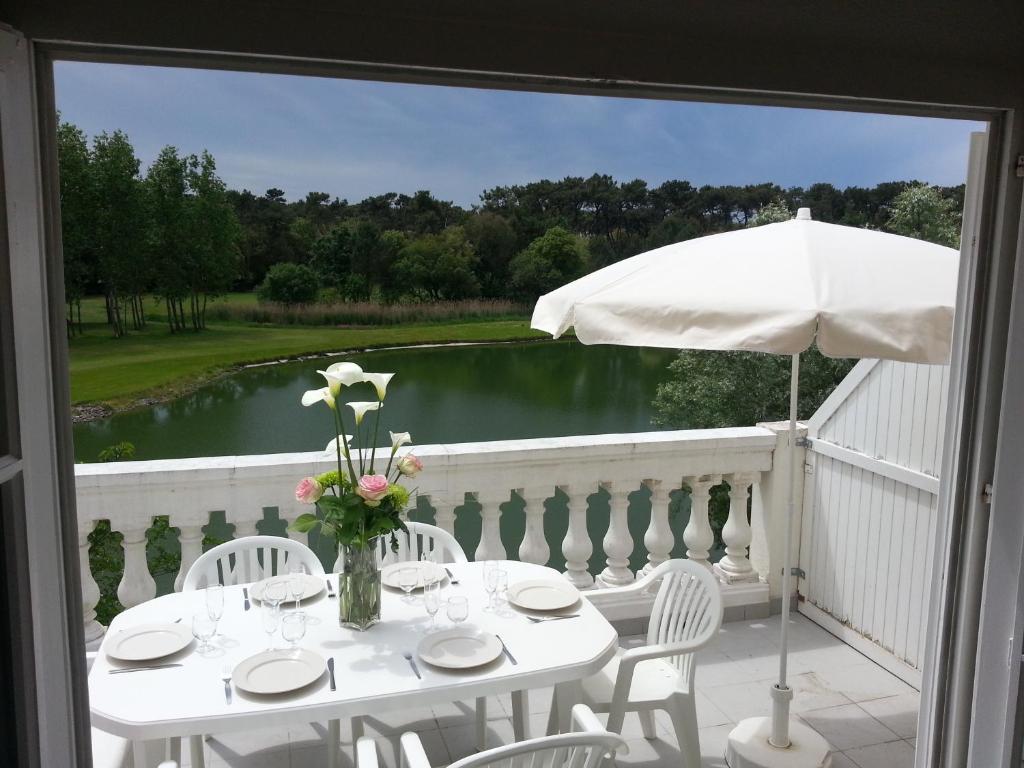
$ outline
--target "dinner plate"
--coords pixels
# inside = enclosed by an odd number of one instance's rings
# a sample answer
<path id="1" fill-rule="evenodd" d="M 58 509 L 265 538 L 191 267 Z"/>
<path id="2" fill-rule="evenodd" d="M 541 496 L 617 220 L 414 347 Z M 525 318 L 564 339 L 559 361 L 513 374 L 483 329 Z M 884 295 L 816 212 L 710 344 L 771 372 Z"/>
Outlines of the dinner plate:
<path id="1" fill-rule="evenodd" d="M 403 568 L 414 568 L 419 572 L 415 589 L 422 589 L 426 584 L 446 578 L 446 572 L 443 567 L 435 563 L 424 561 L 410 561 L 390 564 L 381 569 L 381 577 L 384 585 L 395 589 L 401 589 L 399 573 Z"/>
<path id="2" fill-rule="evenodd" d="M 264 591 L 269 583 L 273 581 L 284 581 L 286 586 L 285 603 L 295 600 L 288 588 L 288 581 L 294 576 L 287 574 L 268 578 L 253 584 L 249 589 L 250 596 L 255 600 L 262 601 Z M 318 577 L 307 574 L 299 574 L 294 577 L 302 580 L 303 589 L 300 601 L 316 596 L 326 588 L 324 577 Z"/>
<path id="3" fill-rule="evenodd" d="M 452 629 L 429 634 L 420 641 L 417 648 L 417 654 L 421 660 L 434 666 L 451 669 L 467 669 L 487 664 L 502 654 L 502 646 L 500 640 L 493 634 L 470 627 L 457 627 Z"/>
<path id="4" fill-rule="evenodd" d="M 326 660 L 314 652 L 301 648 L 263 651 L 240 662 L 233 670 L 232 681 L 239 689 L 255 694 L 276 694 L 289 692 L 305 687 L 322 676 L 326 669 Z"/>
<path id="5" fill-rule="evenodd" d="M 122 661 L 146 661 L 161 658 L 177 652 L 188 646 L 193 639 L 190 628 L 176 623 L 154 623 L 127 628 L 118 632 L 106 642 L 106 653 L 110 658 Z"/>
<path id="6" fill-rule="evenodd" d="M 566 608 L 575 604 L 579 598 L 579 593 L 577 589 L 566 581 L 559 579 L 534 579 L 517 582 L 509 586 L 507 593 L 509 602 L 523 609 L 537 611 L 548 611 Z"/>

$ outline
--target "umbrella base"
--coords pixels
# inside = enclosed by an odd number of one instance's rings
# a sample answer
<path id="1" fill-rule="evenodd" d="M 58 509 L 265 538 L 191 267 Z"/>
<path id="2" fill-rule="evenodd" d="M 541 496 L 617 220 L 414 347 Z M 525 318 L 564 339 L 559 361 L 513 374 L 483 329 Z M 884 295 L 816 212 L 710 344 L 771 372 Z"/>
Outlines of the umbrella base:
<path id="1" fill-rule="evenodd" d="M 770 716 L 744 719 L 729 733 L 725 758 L 729 768 L 828 768 L 831 764 L 831 749 L 827 742 L 815 731 L 802 723 L 791 721 L 789 727 L 791 745 L 787 748 L 774 747 L 769 742 L 772 724 Z"/>

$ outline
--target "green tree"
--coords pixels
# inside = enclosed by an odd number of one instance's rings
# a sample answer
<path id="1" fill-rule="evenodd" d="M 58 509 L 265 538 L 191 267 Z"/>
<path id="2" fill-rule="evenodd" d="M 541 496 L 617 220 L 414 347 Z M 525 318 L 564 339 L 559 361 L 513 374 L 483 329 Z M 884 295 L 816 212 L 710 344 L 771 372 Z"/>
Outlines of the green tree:
<path id="1" fill-rule="evenodd" d="M 166 145 L 149 168 L 146 179 L 152 223 L 155 284 L 156 294 L 164 300 L 168 323 L 172 332 L 183 331 L 187 326 L 184 305 L 185 298 L 191 295 L 191 271 L 195 267 L 188 247 L 190 242 L 191 214 L 188 200 L 189 158 L 179 156 L 176 147 Z"/>
<path id="2" fill-rule="evenodd" d="M 149 221 L 147 216 L 142 183 L 138 175 L 140 165 L 128 137 L 122 132 L 116 130 L 113 134 L 102 133 L 95 137 L 90 161 L 95 191 L 95 223 L 94 227 L 99 277 L 103 285 L 107 303 L 108 318 L 117 337 L 126 332 L 126 316 L 130 315 L 137 329 L 145 323 L 141 296 L 148 286 L 152 275 L 148 234 Z"/>
<path id="3" fill-rule="evenodd" d="M 459 226 L 447 227 L 441 234 L 420 236 L 410 241 L 400 252 L 392 268 L 393 283 L 414 296 L 431 300 L 456 300 L 475 297 L 480 294 L 480 287 L 475 271 L 477 258 L 463 228 Z"/>
<path id="4" fill-rule="evenodd" d="M 777 198 L 760 207 L 749 221 L 748 226 L 757 226 L 766 224 L 777 223 L 788 221 L 793 218 L 793 215 L 784 199 Z"/>
<path id="5" fill-rule="evenodd" d="M 909 185 L 892 202 L 891 212 L 886 223 L 888 230 L 894 233 L 923 240 L 950 247 L 959 248 L 961 216 L 954 200 L 944 197 L 938 188 L 922 183 Z"/>
<path id="6" fill-rule="evenodd" d="M 478 276 L 484 296 L 492 298 L 503 297 L 507 292 L 508 266 L 516 252 L 516 233 L 510 223 L 503 217 L 488 211 L 480 211 L 468 218 L 465 225 L 466 234 L 478 257 Z"/>
<path id="7" fill-rule="evenodd" d="M 73 124 L 62 122 L 57 129 L 58 149 L 65 295 L 67 307 L 68 336 L 82 332 L 81 301 L 96 278 L 96 249 L 94 225 L 96 216 L 95 195 L 89 151 L 86 134 Z"/>
<path id="8" fill-rule="evenodd" d="M 285 262 L 273 265 L 268 271 L 258 291 L 259 300 L 278 303 L 290 306 L 306 304 L 315 301 L 319 288 L 317 277 L 314 271 L 307 266 Z"/>
<path id="9" fill-rule="evenodd" d="M 587 260 L 586 248 L 580 239 L 561 227 L 553 227 L 536 239 L 523 251 L 514 258 L 510 265 L 510 283 L 516 297 L 525 300 L 532 300 L 574 279 L 583 273 Z"/>

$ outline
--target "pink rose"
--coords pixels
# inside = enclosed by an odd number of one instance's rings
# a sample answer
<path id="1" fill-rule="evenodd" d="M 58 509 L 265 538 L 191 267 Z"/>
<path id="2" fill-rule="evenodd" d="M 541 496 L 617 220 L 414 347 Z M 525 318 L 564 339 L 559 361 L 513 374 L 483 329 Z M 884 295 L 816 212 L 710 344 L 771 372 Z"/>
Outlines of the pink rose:
<path id="1" fill-rule="evenodd" d="M 397 469 L 403 476 L 414 477 L 424 468 L 422 462 L 414 454 L 408 454 L 397 461 Z"/>
<path id="2" fill-rule="evenodd" d="M 324 489 L 322 485 L 313 477 L 305 477 L 298 484 L 295 491 L 295 497 L 297 501 L 307 504 L 313 504 L 323 495 Z"/>
<path id="3" fill-rule="evenodd" d="M 381 499 L 388 493 L 389 487 L 387 479 L 384 475 L 364 475 L 359 478 L 356 490 L 356 493 L 364 499 L 369 505 L 374 506 L 378 505 Z"/>

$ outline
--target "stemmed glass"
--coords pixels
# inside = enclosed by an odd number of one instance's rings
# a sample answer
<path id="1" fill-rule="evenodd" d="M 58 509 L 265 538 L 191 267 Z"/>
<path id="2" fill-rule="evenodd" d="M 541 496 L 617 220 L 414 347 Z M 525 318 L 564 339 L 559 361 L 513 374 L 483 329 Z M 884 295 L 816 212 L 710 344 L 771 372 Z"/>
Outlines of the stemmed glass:
<path id="1" fill-rule="evenodd" d="M 446 611 L 448 617 L 456 626 L 468 618 L 468 597 L 457 595 L 448 598 Z"/>
<path id="2" fill-rule="evenodd" d="M 420 574 L 419 569 L 412 567 L 407 567 L 399 569 L 398 578 L 399 585 L 404 593 L 404 602 L 411 602 L 412 599 L 411 594 L 418 584 Z"/>
<path id="3" fill-rule="evenodd" d="M 493 560 L 489 560 L 484 562 L 483 571 L 485 588 L 488 595 L 488 600 L 484 610 L 489 612 L 494 611 L 496 606 L 495 597 L 495 592 L 497 584 L 494 578 L 495 571 L 499 570 L 499 566 L 497 562 Z"/>
<path id="4" fill-rule="evenodd" d="M 290 644 L 293 649 L 297 647 L 297 642 L 303 638 L 306 632 L 306 614 L 299 610 L 285 615 L 281 618 L 281 628 L 282 638 Z"/>
<path id="5" fill-rule="evenodd" d="M 201 655 L 207 654 L 215 649 L 209 642 L 214 633 L 216 628 L 216 621 L 210 617 L 209 613 L 195 613 L 192 622 L 192 633 L 195 638 L 201 641 L 201 643 L 197 650 Z"/>
<path id="6" fill-rule="evenodd" d="M 441 579 L 435 579 L 425 584 L 424 588 L 423 599 L 425 609 L 430 617 L 430 624 L 427 631 L 433 631 L 436 627 L 436 615 L 440 609 L 441 601 Z"/>
<path id="7" fill-rule="evenodd" d="M 219 636 L 216 626 L 223 615 L 224 609 L 224 587 L 218 584 L 208 586 L 205 590 L 205 595 L 206 607 L 209 617 L 213 620 L 215 625 L 214 636 Z"/>
<path id="8" fill-rule="evenodd" d="M 295 604 L 295 610 L 298 611 L 304 588 L 304 571 L 302 566 L 289 566 L 289 575 L 287 583 L 289 593 Z"/>
<path id="9" fill-rule="evenodd" d="M 502 568 L 496 567 L 487 574 L 487 589 L 491 594 L 493 602 L 493 610 L 498 611 L 501 606 L 501 601 L 506 596 L 508 587 L 508 573 Z"/>
<path id="10" fill-rule="evenodd" d="M 261 602 L 267 603 L 277 607 L 284 601 L 287 596 L 287 591 L 288 587 L 286 581 L 278 579 L 268 582 L 265 586 Z"/>
<path id="11" fill-rule="evenodd" d="M 273 640 L 274 633 L 277 631 L 280 619 L 280 611 L 279 604 L 268 601 L 265 601 L 262 607 L 261 617 L 263 629 L 268 634 L 268 645 L 267 650 L 274 651 Z"/>

